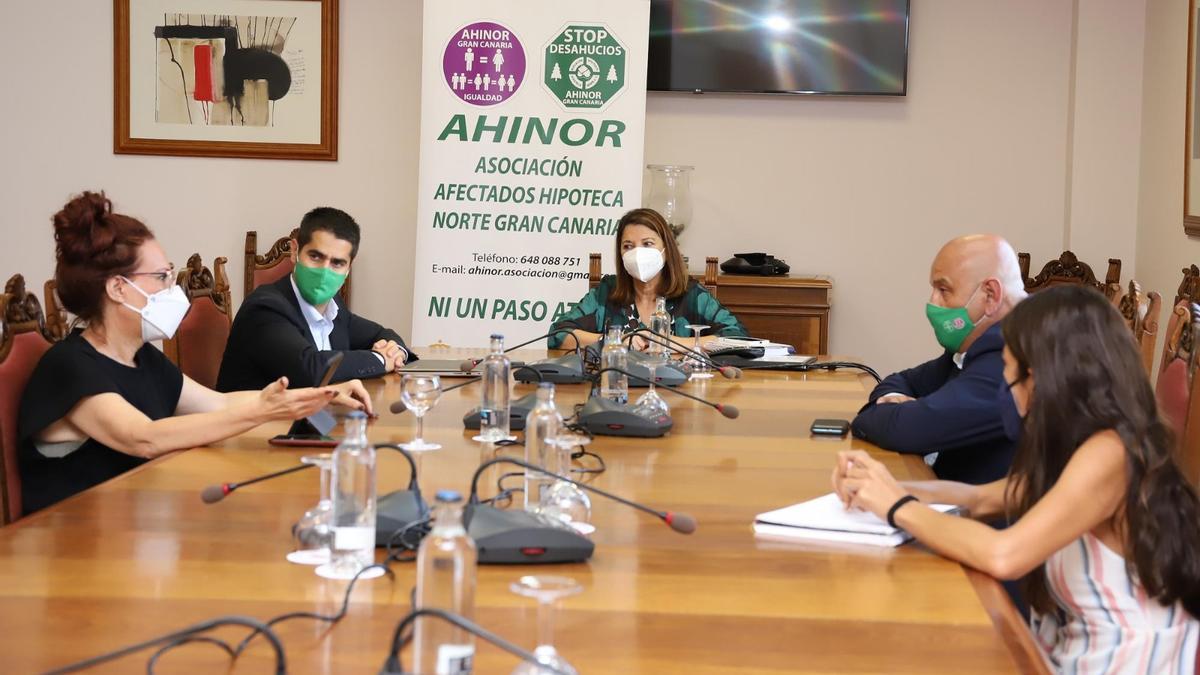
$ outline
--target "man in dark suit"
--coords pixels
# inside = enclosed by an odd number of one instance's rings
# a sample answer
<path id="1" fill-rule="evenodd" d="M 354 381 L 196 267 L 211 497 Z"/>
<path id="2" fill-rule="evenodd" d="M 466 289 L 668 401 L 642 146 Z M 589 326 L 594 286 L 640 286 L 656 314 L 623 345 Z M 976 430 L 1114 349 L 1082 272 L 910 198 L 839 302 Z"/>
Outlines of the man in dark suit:
<path id="1" fill-rule="evenodd" d="M 340 351 L 344 355 L 332 381 L 381 376 L 416 358 L 397 333 L 339 306 L 336 296 L 348 274 L 360 242 L 360 228 L 348 214 L 335 208 L 321 207 L 308 212 L 302 219 L 297 239 L 291 241 L 293 272 L 276 282 L 262 285 L 246 298 L 235 317 L 218 376 L 218 391 L 257 390 L 285 375 L 292 386 L 312 386 L 318 383 L 332 354 Z"/>
<path id="2" fill-rule="evenodd" d="M 955 239 L 943 247 L 932 264 L 930 282 L 933 290 L 925 311 L 944 354 L 930 361 L 888 377 L 876 387 L 852 424 L 854 435 L 894 452 L 927 455 L 937 454 L 932 468 L 940 479 L 982 484 L 1003 478 L 1010 469 L 1020 425 L 1011 423 L 1016 412 L 1003 377 L 1003 341 L 999 323 L 1026 294 L 1017 259 L 1012 247 L 1000 237 L 975 235 Z"/>

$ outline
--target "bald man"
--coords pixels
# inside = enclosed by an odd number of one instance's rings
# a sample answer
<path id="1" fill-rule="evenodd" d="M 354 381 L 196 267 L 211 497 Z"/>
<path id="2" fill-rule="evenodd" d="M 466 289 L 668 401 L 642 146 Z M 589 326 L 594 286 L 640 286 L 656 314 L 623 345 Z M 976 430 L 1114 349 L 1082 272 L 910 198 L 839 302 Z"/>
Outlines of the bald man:
<path id="1" fill-rule="evenodd" d="M 931 294 L 925 310 L 935 336 L 945 352 L 938 358 L 888 377 L 871 392 L 869 401 L 852 423 L 854 435 L 895 452 L 926 455 L 938 453 L 932 467 L 939 478 L 975 484 L 987 483 L 1005 477 L 1011 464 L 1018 432 L 1004 428 L 1005 408 L 1014 406 L 1003 379 L 1003 341 L 999 323 L 1026 295 L 1016 255 L 1009 243 L 994 235 L 973 235 L 955 239 L 943 246 L 932 263 L 930 275 Z"/>

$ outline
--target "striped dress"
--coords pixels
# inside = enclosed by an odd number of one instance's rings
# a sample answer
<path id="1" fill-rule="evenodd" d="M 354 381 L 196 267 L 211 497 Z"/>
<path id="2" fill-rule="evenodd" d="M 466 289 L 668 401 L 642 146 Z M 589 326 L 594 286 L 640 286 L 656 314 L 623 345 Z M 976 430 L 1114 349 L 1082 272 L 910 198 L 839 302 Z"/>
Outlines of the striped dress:
<path id="1" fill-rule="evenodd" d="M 1128 576 L 1123 557 L 1110 549 L 1089 532 L 1050 557 L 1045 564 L 1048 585 L 1058 609 L 1049 615 L 1034 614 L 1031 621 L 1032 629 L 1055 672 L 1089 675 L 1119 673 L 1195 675 L 1200 644 L 1200 623 L 1178 604 L 1166 608 L 1147 595 L 1142 586 Z"/>

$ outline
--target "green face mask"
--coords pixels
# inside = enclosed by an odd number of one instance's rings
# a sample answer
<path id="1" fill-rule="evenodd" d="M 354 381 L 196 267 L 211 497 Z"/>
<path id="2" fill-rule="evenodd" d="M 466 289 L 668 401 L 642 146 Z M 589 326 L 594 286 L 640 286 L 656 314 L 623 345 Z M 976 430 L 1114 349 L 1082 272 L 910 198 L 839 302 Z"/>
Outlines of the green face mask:
<path id="1" fill-rule="evenodd" d="M 931 324 L 937 340 L 941 346 L 952 352 L 957 352 L 969 334 L 973 331 L 976 326 L 975 322 L 970 318 L 967 308 L 979 290 L 978 286 L 963 307 L 949 308 L 926 303 L 926 315 Z"/>
<path id="2" fill-rule="evenodd" d="M 323 305 L 333 298 L 345 282 L 347 275 L 337 273 L 326 267 L 316 268 L 297 263 L 295 267 L 293 274 L 296 285 L 305 301 L 315 306 Z"/>

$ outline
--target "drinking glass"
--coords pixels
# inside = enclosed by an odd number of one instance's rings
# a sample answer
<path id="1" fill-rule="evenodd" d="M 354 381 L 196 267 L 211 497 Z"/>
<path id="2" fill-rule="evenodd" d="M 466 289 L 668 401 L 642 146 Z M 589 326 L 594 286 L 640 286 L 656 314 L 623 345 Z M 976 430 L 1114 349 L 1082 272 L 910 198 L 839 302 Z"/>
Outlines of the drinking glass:
<path id="1" fill-rule="evenodd" d="M 589 535 L 595 531 L 595 526 L 590 523 L 591 507 L 590 498 L 585 491 L 573 483 L 567 481 L 557 480 L 541 496 L 537 510 L 539 514 L 555 519 L 571 527 L 582 534 Z M 564 476 L 570 477 L 571 465 L 571 455 L 575 448 L 583 446 L 591 442 L 590 438 L 584 435 L 571 433 L 562 433 L 546 441 L 556 450 L 557 458 L 556 466 L 548 467 L 553 471 Z"/>
<path id="2" fill-rule="evenodd" d="M 703 358 L 704 354 L 700 343 L 701 333 L 710 327 L 708 325 L 690 324 L 686 327 L 693 331 L 695 342 L 693 351 L 694 355 L 689 359 L 690 369 L 690 374 L 689 379 L 707 379 L 713 377 L 713 373 Z"/>
<path id="3" fill-rule="evenodd" d="M 663 365 L 670 359 L 665 349 L 649 353 L 645 364 L 649 372 L 649 389 L 639 397 L 635 403 L 635 407 L 646 413 L 648 417 L 655 417 L 663 415 L 669 415 L 670 411 L 669 404 L 656 392 L 656 370 L 659 365 Z"/>
<path id="4" fill-rule="evenodd" d="M 440 444 L 428 442 L 423 437 L 423 419 L 425 414 L 436 405 L 442 395 L 439 376 L 412 373 L 404 375 L 402 380 L 401 399 L 404 404 L 416 417 L 416 435 L 414 439 L 400 446 L 406 450 L 412 452 L 422 452 L 436 450 L 442 448 Z"/>
<path id="5" fill-rule="evenodd" d="M 300 462 L 316 466 L 319 472 L 320 496 L 318 503 L 312 508 L 306 511 L 293 528 L 293 536 L 297 547 L 285 557 L 289 562 L 307 565 L 321 565 L 329 562 L 332 539 L 331 521 L 332 517 L 332 502 L 330 496 L 330 481 L 332 462 L 332 454 L 302 456 Z"/>
<path id="6" fill-rule="evenodd" d="M 522 596 L 537 599 L 538 605 L 537 646 L 533 653 L 540 663 L 563 673 L 575 674 L 578 672 L 557 651 L 553 645 L 553 632 L 554 606 L 560 599 L 580 593 L 584 588 L 573 579 L 557 576 L 524 576 L 510 585 L 511 591 Z M 528 662 L 523 662 L 513 671 L 513 675 L 549 675 L 554 672 Z"/>

